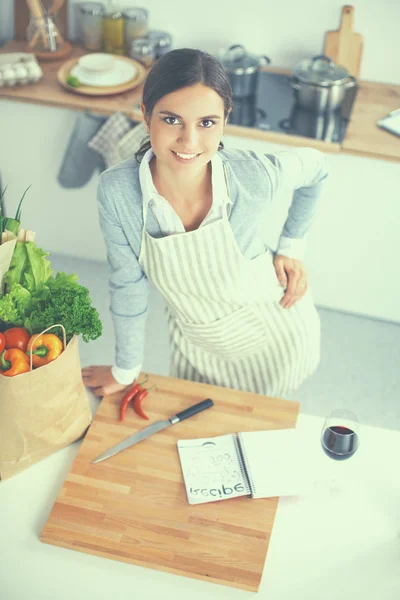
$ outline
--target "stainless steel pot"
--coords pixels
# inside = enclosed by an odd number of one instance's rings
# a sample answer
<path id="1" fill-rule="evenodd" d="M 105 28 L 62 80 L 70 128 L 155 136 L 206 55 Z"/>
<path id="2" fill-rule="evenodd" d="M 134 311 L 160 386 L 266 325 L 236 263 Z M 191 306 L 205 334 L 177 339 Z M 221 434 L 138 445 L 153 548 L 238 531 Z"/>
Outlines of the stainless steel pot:
<path id="1" fill-rule="evenodd" d="M 338 142 L 341 129 L 341 117 L 339 111 L 333 112 L 319 113 L 305 109 L 298 105 L 295 105 L 289 118 L 281 120 L 278 126 L 287 133 L 329 142 Z"/>
<path id="2" fill-rule="evenodd" d="M 255 95 L 251 97 L 241 98 L 236 98 L 233 104 L 233 108 L 229 116 L 228 123 L 249 127 L 258 127 L 265 124 L 267 118 L 267 114 L 263 109 L 256 107 L 256 100 Z"/>
<path id="3" fill-rule="evenodd" d="M 348 74 L 347 70 L 334 64 L 330 58 L 324 55 L 319 55 L 311 59 L 305 59 L 299 62 L 294 69 L 294 74 L 291 81 L 297 103 L 301 107 L 318 113 L 334 111 L 339 108 L 343 101 L 349 88 L 356 85 L 356 79 Z"/>
<path id="4" fill-rule="evenodd" d="M 236 44 L 230 47 L 225 54 L 219 56 L 219 60 L 223 65 L 228 74 L 232 89 L 233 97 L 238 98 L 242 98 L 252 96 L 256 93 L 259 69 L 263 63 L 268 64 L 271 62 L 269 58 L 263 55 L 259 56 L 248 53 L 244 46 Z"/>

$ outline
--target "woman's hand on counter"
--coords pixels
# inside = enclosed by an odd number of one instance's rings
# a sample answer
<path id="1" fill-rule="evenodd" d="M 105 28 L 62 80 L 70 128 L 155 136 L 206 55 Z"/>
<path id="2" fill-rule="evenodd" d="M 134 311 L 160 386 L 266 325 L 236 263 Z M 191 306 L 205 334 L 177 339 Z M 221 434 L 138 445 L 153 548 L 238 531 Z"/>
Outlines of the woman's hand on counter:
<path id="1" fill-rule="evenodd" d="M 129 387 L 129 385 L 119 384 L 114 378 L 111 370 L 111 366 L 90 366 L 82 369 L 82 376 L 83 382 L 86 387 L 90 388 L 94 395 L 98 397 L 101 397 L 113 394 L 121 391 Z"/>
<path id="2" fill-rule="evenodd" d="M 308 280 L 307 273 L 303 261 L 277 254 L 274 259 L 274 265 L 278 279 L 282 286 L 286 289 L 285 294 L 280 301 L 280 305 L 284 308 L 290 308 L 299 300 L 304 296 L 308 288 Z"/>

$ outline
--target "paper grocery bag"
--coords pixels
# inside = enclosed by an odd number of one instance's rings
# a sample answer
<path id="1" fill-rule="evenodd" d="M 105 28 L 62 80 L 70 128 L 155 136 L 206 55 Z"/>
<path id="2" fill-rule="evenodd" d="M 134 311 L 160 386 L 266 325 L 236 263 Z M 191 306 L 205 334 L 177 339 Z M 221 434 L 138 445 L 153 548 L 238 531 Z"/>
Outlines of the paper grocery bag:
<path id="1" fill-rule="evenodd" d="M 3 293 L 3 289 L 4 277 L 9 269 L 16 243 L 17 239 L 18 238 L 13 239 L 0 245 L 0 297 Z"/>
<path id="2" fill-rule="evenodd" d="M 57 359 L 32 371 L 12 377 L 0 375 L 0 480 L 7 479 L 80 438 L 86 431 L 91 422 L 92 417 L 88 398 L 82 379 L 78 343 L 78 339 L 75 335 Z"/>

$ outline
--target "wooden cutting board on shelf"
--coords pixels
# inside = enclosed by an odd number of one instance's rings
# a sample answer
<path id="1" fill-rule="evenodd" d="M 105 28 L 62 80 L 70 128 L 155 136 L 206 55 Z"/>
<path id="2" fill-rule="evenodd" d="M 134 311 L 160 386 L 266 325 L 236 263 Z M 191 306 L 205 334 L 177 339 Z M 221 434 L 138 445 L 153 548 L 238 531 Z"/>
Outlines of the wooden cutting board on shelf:
<path id="1" fill-rule="evenodd" d="M 188 505 L 176 443 L 178 439 L 215 436 L 233 432 L 288 428 L 295 428 L 299 409 L 298 403 L 230 389 L 150 374 L 146 387 L 156 384 L 157 388 L 150 392 L 143 405 L 150 421 L 143 421 L 129 405 L 125 421 L 118 421 L 121 393 L 103 399 L 55 503 L 41 534 L 41 541 L 46 543 L 180 575 L 257 592 L 260 583 L 279 498 L 253 500 L 245 497 L 199 505 Z M 91 464 L 91 460 L 110 447 L 155 420 L 168 418 L 180 411 L 206 398 L 213 398 L 213 407 L 159 433 L 103 462 Z"/>
<path id="2" fill-rule="evenodd" d="M 342 9 L 340 26 L 338 30 L 327 32 L 325 37 L 324 54 L 330 58 L 338 65 L 344 67 L 348 70 L 349 74 L 357 78 L 359 77 L 360 71 L 364 40 L 363 35 L 353 32 L 354 7 L 350 5 L 345 5 Z"/>

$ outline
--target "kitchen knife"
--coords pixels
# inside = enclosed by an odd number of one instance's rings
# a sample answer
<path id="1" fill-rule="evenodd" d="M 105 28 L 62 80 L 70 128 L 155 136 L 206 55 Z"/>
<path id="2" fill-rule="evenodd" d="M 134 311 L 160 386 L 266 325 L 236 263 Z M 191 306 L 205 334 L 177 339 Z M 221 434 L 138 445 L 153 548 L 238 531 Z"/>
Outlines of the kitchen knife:
<path id="1" fill-rule="evenodd" d="M 156 421 L 147 427 L 126 438 L 103 453 L 91 461 L 92 464 L 100 462 L 107 459 L 116 454 L 145 439 L 154 434 L 166 428 L 192 416 L 214 405 L 212 399 L 206 399 L 178 413 L 167 420 Z"/>

